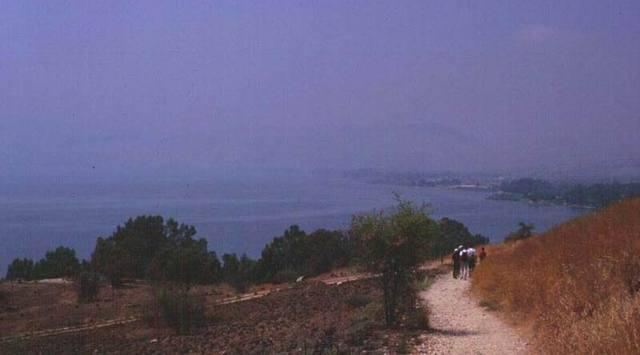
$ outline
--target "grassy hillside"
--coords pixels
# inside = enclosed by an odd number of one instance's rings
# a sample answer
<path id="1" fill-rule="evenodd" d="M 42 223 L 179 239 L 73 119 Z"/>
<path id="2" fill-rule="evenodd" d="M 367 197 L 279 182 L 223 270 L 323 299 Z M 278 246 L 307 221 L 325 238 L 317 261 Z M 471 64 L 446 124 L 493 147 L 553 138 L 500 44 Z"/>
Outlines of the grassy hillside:
<path id="1" fill-rule="evenodd" d="M 473 290 L 483 302 L 500 308 L 517 323 L 530 328 L 541 350 L 547 353 L 598 354 L 640 354 L 640 197 L 623 201 L 608 208 L 563 224 L 542 235 L 514 243 L 495 246 L 488 250 L 488 258 L 474 272 Z"/>

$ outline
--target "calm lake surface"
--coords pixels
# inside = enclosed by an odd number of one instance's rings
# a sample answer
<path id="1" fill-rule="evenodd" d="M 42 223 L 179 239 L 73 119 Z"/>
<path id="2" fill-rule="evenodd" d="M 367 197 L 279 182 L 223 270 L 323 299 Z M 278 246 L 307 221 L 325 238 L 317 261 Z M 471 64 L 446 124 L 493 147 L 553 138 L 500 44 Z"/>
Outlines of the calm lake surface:
<path id="1" fill-rule="evenodd" d="M 174 217 L 180 222 L 195 225 L 199 236 L 209 240 L 209 248 L 219 253 L 226 252 L 246 253 L 257 257 L 265 243 L 282 234 L 289 225 L 298 224 L 307 232 L 320 228 L 348 228 L 352 214 L 390 207 L 394 202 L 393 192 L 399 193 L 403 198 L 431 204 L 434 217 L 440 218 L 446 216 L 463 222 L 472 232 L 486 235 L 493 241 L 500 241 L 522 221 L 535 224 L 536 231 L 540 232 L 586 211 L 560 206 L 541 206 L 518 202 L 486 200 L 489 193 L 438 188 L 374 185 L 350 180 L 295 177 L 263 180 L 247 179 L 204 181 L 193 183 L 163 183 L 112 185 L 107 184 L 63 186 L 40 186 L 34 189 L 5 189 L 0 196 L 0 275 L 4 275 L 8 263 L 15 257 L 28 257 L 39 259 L 48 250 L 60 245 L 73 247 L 81 258 L 89 258 L 97 237 L 110 235 L 117 225 L 124 223 L 127 218 L 143 214 L 160 214 L 166 217 Z"/>

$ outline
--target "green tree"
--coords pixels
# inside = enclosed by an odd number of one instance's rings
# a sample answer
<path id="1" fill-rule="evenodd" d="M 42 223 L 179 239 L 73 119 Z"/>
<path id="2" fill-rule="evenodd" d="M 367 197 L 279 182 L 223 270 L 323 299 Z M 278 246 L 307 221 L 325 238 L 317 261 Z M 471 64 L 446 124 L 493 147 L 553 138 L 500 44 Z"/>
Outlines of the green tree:
<path id="1" fill-rule="evenodd" d="M 92 265 L 95 270 L 108 276 L 113 280 L 124 278 L 144 278 L 148 276 L 149 268 L 153 259 L 159 251 L 168 246 L 182 245 L 184 243 L 190 243 L 197 230 L 192 226 L 177 223 L 174 219 L 169 219 L 165 222 L 162 216 L 139 216 L 134 219 L 130 219 L 122 226 L 118 226 L 113 234 L 107 238 L 98 238 L 92 257 Z"/>
<path id="2" fill-rule="evenodd" d="M 533 231 L 536 227 L 532 224 L 528 224 L 524 222 L 519 222 L 519 227 L 517 231 L 511 234 L 505 238 L 505 242 L 512 242 L 518 240 L 526 239 L 532 236 L 533 235 Z"/>
<path id="3" fill-rule="evenodd" d="M 151 263 L 149 275 L 153 280 L 162 281 L 178 284 L 187 289 L 196 284 L 203 284 L 212 283 L 220 279 L 220 264 L 215 253 L 208 252 L 207 247 L 207 241 L 204 239 L 195 240 L 190 237 L 170 238 L 168 242 L 155 256 Z"/>
<path id="4" fill-rule="evenodd" d="M 32 259 L 22 258 L 24 259 L 16 258 L 12 262 L 9 266 L 6 276 L 6 279 L 11 280 L 32 280 L 34 276 L 34 263 Z"/>
<path id="5" fill-rule="evenodd" d="M 225 253 L 222 257 L 223 263 L 222 270 L 223 280 L 230 284 L 237 290 L 241 292 L 244 292 L 250 283 L 255 282 L 257 277 L 256 268 L 257 262 L 249 257 L 244 253 L 239 259 L 236 254 L 229 254 Z"/>
<path id="6" fill-rule="evenodd" d="M 479 234 L 473 235 L 464 224 L 456 220 L 448 218 L 442 218 L 438 223 L 440 231 L 440 234 L 436 241 L 432 250 L 432 257 L 435 258 L 450 254 L 457 246 L 462 245 L 469 247 L 489 243 L 489 239 L 486 237 Z"/>
<path id="7" fill-rule="evenodd" d="M 535 228 L 533 224 L 528 224 L 523 222 L 519 222 L 519 228 L 517 232 L 516 232 L 520 237 L 521 239 L 525 239 L 530 237 L 532 236 L 532 232 Z"/>
<path id="8" fill-rule="evenodd" d="M 129 275 L 133 275 L 133 267 L 132 258 L 127 250 L 122 246 L 116 243 L 112 237 L 106 239 L 99 237 L 96 242 L 96 246 L 91 258 L 91 265 L 93 269 L 103 274 L 109 281 L 112 287 L 116 288 L 121 286 L 125 276 Z"/>
<path id="9" fill-rule="evenodd" d="M 296 225 L 292 225 L 284 232 L 283 236 L 274 238 L 271 243 L 267 244 L 262 251 L 259 269 L 259 276 L 264 280 L 273 280 L 276 275 L 285 271 L 298 272 L 301 265 L 305 263 L 308 254 L 306 241 L 307 234 Z"/>
<path id="10" fill-rule="evenodd" d="M 352 257 L 353 249 L 350 239 L 342 232 L 320 229 L 310 234 L 306 233 L 296 225 L 291 225 L 281 237 L 277 237 L 264 247 L 261 257 L 256 266 L 256 280 L 281 282 L 290 280 L 303 275 L 307 276 L 316 275 L 347 264 Z"/>
<path id="11" fill-rule="evenodd" d="M 334 268 L 347 265 L 350 261 L 353 253 L 351 241 L 345 234 L 340 231 L 336 231 L 320 229 L 315 231 L 308 236 L 308 247 L 304 265 L 305 275 L 317 275 L 329 271 Z"/>
<path id="12" fill-rule="evenodd" d="M 357 243 L 359 260 L 371 272 L 381 274 L 380 283 L 384 298 L 384 310 L 386 323 L 390 326 L 394 325 L 400 317 L 409 313 L 415 311 L 416 295 L 415 283 L 419 266 L 428 258 L 433 244 L 436 240 L 439 232 L 437 224 L 428 217 L 426 205 L 416 206 L 412 203 L 398 199 L 398 204 L 389 215 L 382 212 L 354 216 L 351 225 L 351 232 Z"/>
<path id="13" fill-rule="evenodd" d="M 34 279 L 38 279 L 55 278 L 76 276 L 80 269 L 80 264 L 74 249 L 60 246 L 53 251 L 49 251 L 46 253 L 44 258 L 37 262 L 34 267 Z"/>

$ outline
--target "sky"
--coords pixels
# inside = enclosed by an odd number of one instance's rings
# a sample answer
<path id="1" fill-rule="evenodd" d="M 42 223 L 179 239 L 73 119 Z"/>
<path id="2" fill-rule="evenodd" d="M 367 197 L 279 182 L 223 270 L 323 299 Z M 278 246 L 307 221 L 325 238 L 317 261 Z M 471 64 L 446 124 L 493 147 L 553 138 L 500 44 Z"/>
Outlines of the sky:
<path id="1" fill-rule="evenodd" d="M 90 179 L 171 176 L 205 176 L 233 171 L 379 168 L 434 171 L 506 171 L 539 166 L 576 166 L 615 159 L 623 161 L 636 159 L 640 150 L 640 2 L 587 0 L 568 1 L 427 1 L 37 1 L 4 1 L 0 20 L 0 182 L 28 180 Z"/>

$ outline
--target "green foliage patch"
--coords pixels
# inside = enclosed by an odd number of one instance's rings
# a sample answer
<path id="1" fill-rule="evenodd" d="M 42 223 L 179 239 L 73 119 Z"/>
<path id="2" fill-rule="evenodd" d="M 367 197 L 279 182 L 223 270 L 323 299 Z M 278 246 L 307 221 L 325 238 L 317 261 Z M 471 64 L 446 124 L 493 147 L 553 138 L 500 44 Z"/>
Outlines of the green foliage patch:
<path id="1" fill-rule="evenodd" d="M 417 206 L 410 202 L 398 199 L 398 205 L 389 213 L 373 213 L 354 216 L 351 228 L 352 235 L 356 238 L 358 249 L 358 256 L 360 263 L 372 273 L 380 274 L 380 284 L 384 297 L 384 307 L 385 321 L 388 326 L 393 326 L 409 312 L 415 311 L 416 293 L 416 284 L 419 266 L 428 258 L 432 245 L 438 241 L 439 231 L 437 223 L 428 217 L 425 205 Z"/>
<path id="2" fill-rule="evenodd" d="M 156 326 L 161 323 L 173 329 L 178 335 L 185 335 L 190 333 L 195 329 L 204 326 L 207 320 L 205 314 L 204 304 L 203 300 L 197 299 L 189 294 L 188 290 L 181 288 L 160 288 L 155 290 L 155 294 L 152 302 L 144 309 L 144 319 L 146 323 L 152 326 Z"/>

